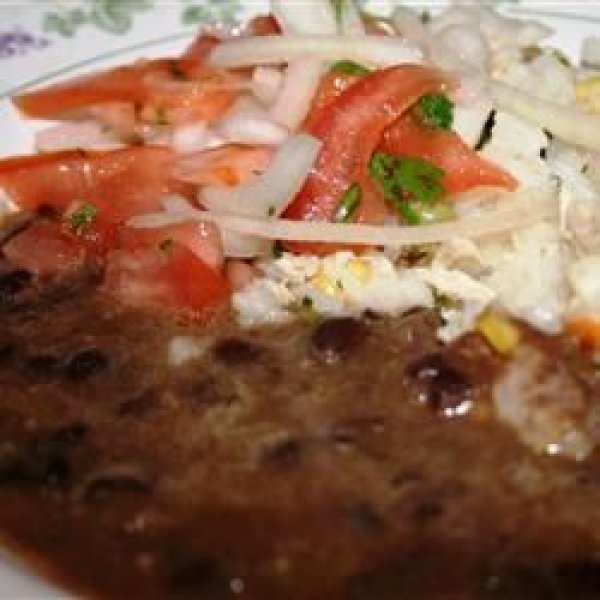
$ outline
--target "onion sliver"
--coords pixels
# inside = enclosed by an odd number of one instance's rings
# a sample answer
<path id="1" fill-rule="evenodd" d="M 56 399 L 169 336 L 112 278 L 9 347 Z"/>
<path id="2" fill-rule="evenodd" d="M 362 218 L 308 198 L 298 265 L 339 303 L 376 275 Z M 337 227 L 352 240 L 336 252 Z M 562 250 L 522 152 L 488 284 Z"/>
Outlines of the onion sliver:
<path id="1" fill-rule="evenodd" d="M 337 26 L 334 12 L 330 0 L 271 0 L 270 6 L 272 12 L 284 33 L 289 34 L 310 33 L 320 35 L 331 35 L 337 33 Z"/>
<path id="2" fill-rule="evenodd" d="M 327 61 L 336 61 L 346 59 L 364 63 L 386 66 L 404 63 L 421 63 L 422 54 L 419 49 L 397 38 L 391 37 L 366 35 L 360 38 L 360 44 L 353 37 L 337 36 L 301 35 L 290 36 L 282 35 L 271 35 L 260 37 L 238 38 L 227 41 L 215 47 L 208 56 L 208 62 L 215 66 L 232 68 L 264 64 L 276 64 L 285 63 L 299 59 L 305 60 L 312 59 Z"/>
<path id="3" fill-rule="evenodd" d="M 167 212 L 135 217 L 128 222 L 132 227 L 153 228 L 188 221 L 212 221 L 222 229 L 273 240 L 278 240 L 351 244 L 376 246 L 400 247 L 445 242 L 457 237 L 478 238 L 514 230 L 550 218 L 557 218 L 558 204 L 555 197 L 547 195 L 546 191 L 528 190 L 529 200 L 507 201 L 507 205 L 477 216 L 450 222 L 417 226 L 380 226 L 325 222 L 295 221 L 280 219 L 261 219 L 219 214 L 195 209 L 184 201 L 164 204 Z M 542 197 L 536 198 L 536 192 Z"/>
<path id="4" fill-rule="evenodd" d="M 258 102 L 250 97 L 241 97 L 230 110 L 216 125 L 217 132 L 228 142 L 253 145 L 279 145 L 289 136 L 288 130 L 278 124 Z"/>
<path id="5" fill-rule="evenodd" d="M 285 75 L 282 88 L 275 102 L 271 108 L 270 113 L 274 121 L 292 130 L 297 129 L 307 116 L 316 93 L 325 67 L 321 61 L 303 60 L 290 62 Z"/>
<path id="6" fill-rule="evenodd" d="M 557 137 L 567 142 L 600 152 L 600 115 L 578 112 L 571 107 L 566 107 L 540 98 L 514 87 L 498 81 L 491 81 L 489 87 L 495 102 L 499 108 L 513 113 L 526 119 L 547 130 Z"/>
<path id="7" fill-rule="evenodd" d="M 279 147 L 270 165 L 259 177 L 248 183 L 233 188 L 210 186 L 202 188 L 200 201 L 206 208 L 215 213 L 263 217 L 279 215 L 287 206 L 301 188 L 320 150 L 321 142 L 312 136 L 303 133 L 291 136 Z"/>

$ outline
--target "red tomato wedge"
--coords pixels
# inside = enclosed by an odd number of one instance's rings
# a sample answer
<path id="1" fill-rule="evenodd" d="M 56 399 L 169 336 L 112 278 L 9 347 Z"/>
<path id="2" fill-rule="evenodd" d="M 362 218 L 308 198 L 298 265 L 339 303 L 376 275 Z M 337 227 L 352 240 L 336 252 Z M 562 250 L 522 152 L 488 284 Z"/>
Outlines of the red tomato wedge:
<path id="1" fill-rule="evenodd" d="M 322 109 L 307 131 L 323 141 L 323 145 L 314 167 L 302 189 L 283 215 L 288 218 L 300 220 L 331 221 L 346 191 L 354 184 L 360 184 L 362 191 L 362 199 L 354 219 L 359 222 L 378 223 L 382 221 L 387 212 L 385 202 L 369 177 L 368 164 L 373 153 L 380 143 L 384 131 L 424 94 L 443 91 L 450 85 L 447 77 L 432 69 L 417 65 L 403 65 L 373 72 L 359 80 Z M 330 244 L 308 243 L 291 243 L 285 245 L 293 251 L 320 254 L 329 253 L 337 248 Z"/>
<path id="2" fill-rule="evenodd" d="M 98 216 L 104 221 L 120 223 L 137 214 L 155 211 L 160 207 L 159 199 L 166 193 L 172 192 L 189 193 L 189 187 L 171 180 L 171 174 L 174 157 L 173 153 L 165 148 L 147 146 L 130 148 L 108 152 L 67 151 L 12 158 L 0 161 L 0 186 L 19 207 L 25 210 L 35 211 L 44 206 L 49 206 L 62 215 L 75 201 L 93 204 L 98 210 Z"/>
<path id="3" fill-rule="evenodd" d="M 77 78 L 18 96 L 14 100 L 15 105 L 28 116 L 38 118 L 59 118 L 88 107 L 110 103 L 124 103 L 139 106 L 141 115 L 150 113 L 149 120 L 155 120 L 157 109 L 161 119 L 183 120 L 179 114 L 184 108 L 186 116 L 208 121 L 219 117 L 228 109 L 237 96 L 228 85 L 231 75 L 204 65 L 194 56 L 202 52 L 208 52 L 209 48 L 190 48 L 191 58 L 157 59 L 144 61 Z"/>
<path id="4" fill-rule="evenodd" d="M 186 309 L 198 311 L 225 303 L 230 295 L 230 288 L 226 278 L 203 262 L 187 247 L 175 243 L 164 248 L 148 247 L 141 247 L 135 250 L 117 250 L 110 253 L 107 257 L 103 290 L 127 305 L 139 307 L 169 309 Z"/>
<path id="5" fill-rule="evenodd" d="M 516 180 L 507 172 L 480 156 L 473 150 L 454 132 L 447 130 L 430 128 L 423 125 L 411 114 L 406 114 L 385 131 L 378 149 L 383 152 L 400 156 L 422 158 L 443 169 L 445 173 L 442 184 L 448 194 L 454 194 L 462 192 L 477 186 L 497 186 L 513 190 L 517 184 Z"/>
<path id="6" fill-rule="evenodd" d="M 85 249 L 77 240 L 63 231 L 59 223 L 41 220 L 33 223 L 26 229 L 13 237 L 3 246 L 3 253 L 11 264 L 39 276 L 48 276 L 67 273 L 75 270 L 81 266 L 85 259 Z"/>

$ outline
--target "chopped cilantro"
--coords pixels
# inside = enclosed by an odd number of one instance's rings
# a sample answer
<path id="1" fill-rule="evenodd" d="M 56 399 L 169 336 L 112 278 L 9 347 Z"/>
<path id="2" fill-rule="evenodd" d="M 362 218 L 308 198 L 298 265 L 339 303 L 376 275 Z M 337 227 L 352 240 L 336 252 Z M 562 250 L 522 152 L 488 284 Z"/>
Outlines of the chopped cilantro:
<path id="1" fill-rule="evenodd" d="M 275 258 L 280 258 L 282 257 L 285 250 L 284 246 L 283 245 L 280 241 L 275 241 L 272 247 L 272 256 Z"/>
<path id="2" fill-rule="evenodd" d="M 414 225 L 453 218 L 450 206 L 438 202 L 443 196 L 445 191 L 442 182 L 444 171 L 426 160 L 418 158 L 403 158 L 380 152 L 376 152 L 370 161 L 369 170 L 371 176 L 381 188 L 386 199 L 394 205 L 405 221 Z"/>
<path id="3" fill-rule="evenodd" d="M 361 76 L 369 74 L 370 70 L 364 66 L 354 61 L 350 60 L 340 60 L 332 65 L 330 72 L 336 74 L 348 75 L 355 76 Z"/>
<path id="4" fill-rule="evenodd" d="M 89 203 L 82 203 L 69 217 L 70 228 L 77 234 L 81 234 L 86 227 L 95 219 L 98 213 L 97 207 Z"/>
<path id="5" fill-rule="evenodd" d="M 331 4 L 333 8 L 336 21 L 338 26 L 342 24 L 343 17 L 345 10 L 345 0 L 330 0 Z"/>
<path id="6" fill-rule="evenodd" d="M 358 183 L 354 183 L 345 192 L 338 206 L 334 215 L 334 221 L 339 222 L 349 222 L 360 205 L 362 193 L 362 189 Z"/>
<path id="7" fill-rule="evenodd" d="M 453 103 L 445 94 L 427 94 L 420 99 L 416 106 L 416 112 L 426 126 L 441 129 L 451 129 L 453 121 Z"/>

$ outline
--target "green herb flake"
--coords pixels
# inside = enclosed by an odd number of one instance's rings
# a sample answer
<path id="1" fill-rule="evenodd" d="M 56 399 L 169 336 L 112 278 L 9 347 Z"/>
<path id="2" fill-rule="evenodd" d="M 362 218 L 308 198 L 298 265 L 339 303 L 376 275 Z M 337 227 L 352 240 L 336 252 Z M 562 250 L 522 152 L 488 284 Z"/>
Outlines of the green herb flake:
<path id="1" fill-rule="evenodd" d="M 552 51 L 552 56 L 563 66 L 568 68 L 572 68 L 572 64 L 571 61 L 567 55 L 559 49 L 553 48 Z"/>
<path id="2" fill-rule="evenodd" d="M 280 258 L 282 257 L 285 250 L 285 249 L 282 243 L 278 240 L 276 241 L 275 241 L 272 247 L 272 254 L 273 258 Z"/>
<path id="3" fill-rule="evenodd" d="M 427 94 L 420 99 L 416 106 L 416 113 L 425 125 L 432 128 L 441 129 L 451 129 L 453 121 L 453 110 L 454 106 L 451 100 L 445 94 Z"/>
<path id="4" fill-rule="evenodd" d="M 369 171 L 372 178 L 381 188 L 387 201 L 391 202 L 405 221 L 411 224 L 419 224 L 451 219 L 453 214 L 448 204 L 438 202 L 443 196 L 445 192 L 442 182 L 445 172 L 440 168 L 425 160 L 418 158 L 402 158 L 377 151 L 373 156 L 369 165 Z"/>
<path id="5" fill-rule="evenodd" d="M 334 215 L 334 221 L 339 222 L 346 223 L 351 221 L 361 202 L 362 190 L 358 183 L 353 183 L 344 194 L 338 206 Z"/>
<path id="6" fill-rule="evenodd" d="M 69 217 L 70 228 L 77 234 L 81 234 L 93 221 L 96 217 L 98 213 L 97 207 L 89 203 L 82 203 Z"/>
<path id="7" fill-rule="evenodd" d="M 423 10 L 420 15 L 420 19 L 422 24 L 426 25 L 430 23 L 431 21 L 431 15 L 430 11 L 427 10 Z"/>
<path id="8" fill-rule="evenodd" d="M 353 76 L 362 76 L 366 75 L 370 73 L 370 69 L 354 61 L 350 60 L 340 60 L 332 65 L 330 72 L 334 74 L 348 75 Z"/>
<path id="9" fill-rule="evenodd" d="M 330 0 L 334 11 L 336 22 L 340 27 L 343 21 L 343 17 L 345 10 L 345 0 Z"/>
<path id="10" fill-rule="evenodd" d="M 268 207 L 267 215 L 270 217 L 271 217 L 275 216 L 276 212 L 276 210 L 275 206 L 272 205 Z"/>

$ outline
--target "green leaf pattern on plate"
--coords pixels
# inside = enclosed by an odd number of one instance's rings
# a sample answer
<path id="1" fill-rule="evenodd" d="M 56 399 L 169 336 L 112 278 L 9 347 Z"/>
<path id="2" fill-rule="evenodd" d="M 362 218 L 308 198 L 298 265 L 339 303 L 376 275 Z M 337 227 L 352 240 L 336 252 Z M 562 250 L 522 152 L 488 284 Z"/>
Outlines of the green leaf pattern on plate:
<path id="1" fill-rule="evenodd" d="M 53 33 L 63 37 L 70 38 L 74 37 L 82 26 L 94 26 L 108 33 L 116 35 L 122 35 L 130 31 L 138 14 L 156 7 L 156 0 L 71 0 L 69 8 L 65 8 L 65 2 L 47 2 L 58 6 L 55 9 L 46 13 L 43 19 L 43 28 L 46 33 Z M 241 0 L 205 0 L 201 2 L 190 0 L 178 0 L 181 5 L 181 22 L 185 25 L 192 25 L 213 22 L 222 22 L 228 24 L 235 22 L 241 8 Z"/>

